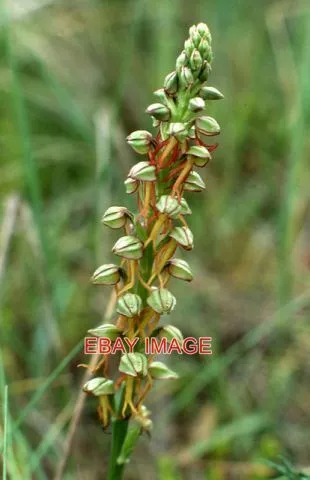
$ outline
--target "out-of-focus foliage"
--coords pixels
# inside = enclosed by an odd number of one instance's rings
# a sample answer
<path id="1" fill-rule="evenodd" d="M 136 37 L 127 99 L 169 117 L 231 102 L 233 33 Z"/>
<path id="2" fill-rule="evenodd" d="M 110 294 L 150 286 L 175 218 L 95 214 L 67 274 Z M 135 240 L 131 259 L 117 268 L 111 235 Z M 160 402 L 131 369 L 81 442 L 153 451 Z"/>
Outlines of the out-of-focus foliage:
<path id="1" fill-rule="evenodd" d="M 61 456 L 82 373 L 76 364 L 87 362 L 78 344 L 88 329 L 100 324 L 109 297 L 106 289 L 90 287 L 89 276 L 108 255 L 116 237 L 100 225 L 100 216 L 108 205 L 133 202 L 125 193 L 123 181 L 135 159 L 124 138 L 134 129 L 152 129 L 145 107 L 154 100 L 151 92 L 162 86 L 164 76 L 171 71 L 191 23 L 207 22 L 213 35 L 214 59 L 210 85 L 216 85 L 226 98 L 209 109 L 223 127 L 219 147 L 205 174 L 207 193 L 192 195 L 193 214 L 189 224 L 195 235 L 194 282 L 185 288 L 176 282 L 172 287 L 180 300 L 171 320 L 182 329 L 185 336 L 213 336 L 213 357 L 172 357 L 171 366 L 181 374 L 181 381 L 158 388 L 149 404 L 155 423 L 153 438 L 141 443 L 128 469 L 127 479 L 264 479 L 273 473 L 259 460 L 287 452 L 299 471 L 309 464 L 310 438 L 309 346 L 310 193 L 309 122 L 310 6 L 304 1 L 262 1 L 108 0 L 2 0 L 0 20 L 0 213 L 0 294 L 1 396 L 9 384 L 9 411 L 0 425 L 8 424 L 7 469 L 11 479 L 52 478 Z M 98 427 L 94 403 L 88 402 L 82 417 L 64 479 L 104 478 L 110 436 Z"/>

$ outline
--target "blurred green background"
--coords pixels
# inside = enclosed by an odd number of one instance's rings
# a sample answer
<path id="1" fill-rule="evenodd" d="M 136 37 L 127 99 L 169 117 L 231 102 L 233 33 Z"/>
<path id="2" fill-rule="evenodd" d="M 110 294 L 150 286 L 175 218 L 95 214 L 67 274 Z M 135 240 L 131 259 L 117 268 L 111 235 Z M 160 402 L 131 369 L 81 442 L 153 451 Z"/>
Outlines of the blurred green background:
<path id="1" fill-rule="evenodd" d="M 224 93 L 225 99 L 210 106 L 210 112 L 222 126 L 221 142 L 212 162 L 203 173 L 207 183 L 207 192 L 190 198 L 193 215 L 189 222 L 195 236 L 195 250 L 186 254 L 196 278 L 189 286 L 175 282 L 172 288 L 179 302 L 170 322 L 180 327 L 185 336 L 213 336 L 213 357 L 172 357 L 169 363 L 182 375 L 179 381 L 157 385 L 148 402 L 155 423 L 152 438 L 142 440 L 127 470 L 126 480 L 271 479 L 275 473 L 261 462 L 281 454 L 291 459 L 299 471 L 310 466 L 310 334 L 309 329 L 310 209 L 309 127 L 310 119 L 310 6 L 308 1 L 228 0 L 189 1 L 183 0 L 1 0 L 0 30 L 0 303 L 0 371 L 1 409 L 0 437 L 4 432 L 8 479 L 52 479 L 63 457 L 69 425 L 84 371 L 76 366 L 89 360 L 81 353 L 81 342 L 87 330 L 101 322 L 110 292 L 90 286 L 89 278 L 99 264 L 114 260 L 110 250 L 117 236 L 100 225 L 100 216 L 110 204 L 133 206 L 133 199 L 125 195 L 123 183 L 129 168 L 137 159 L 124 139 L 134 129 L 151 129 L 151 122 L 143 110 L 155 100 L 151 93 L 162 86 L 164 76 L 172 70 L 192 22 L 206 21 L 212 32 L 215 57 L 210 82 Z M 87 400 L 69 455 L 63 479 L 104 479 L 111 436 L 97 425 L 96 402 Z"/>

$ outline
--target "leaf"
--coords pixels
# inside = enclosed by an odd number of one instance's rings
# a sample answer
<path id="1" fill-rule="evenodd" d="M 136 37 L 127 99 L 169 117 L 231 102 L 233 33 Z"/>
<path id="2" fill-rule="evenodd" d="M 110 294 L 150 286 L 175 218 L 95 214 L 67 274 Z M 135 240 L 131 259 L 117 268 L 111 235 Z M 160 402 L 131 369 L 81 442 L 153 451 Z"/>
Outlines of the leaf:
<path id="1" fill-rule="evenodd" d="M 131 426 L 130 426 L 128 430 L 123 444 L 121 450 L 120 454 L 116 462 L 120 465 L 130 462 L 129 461 L 133 451 L 135 448 L 140 436 L 142 431 L 142 427 L 139 425 L 135 424 Z"/>

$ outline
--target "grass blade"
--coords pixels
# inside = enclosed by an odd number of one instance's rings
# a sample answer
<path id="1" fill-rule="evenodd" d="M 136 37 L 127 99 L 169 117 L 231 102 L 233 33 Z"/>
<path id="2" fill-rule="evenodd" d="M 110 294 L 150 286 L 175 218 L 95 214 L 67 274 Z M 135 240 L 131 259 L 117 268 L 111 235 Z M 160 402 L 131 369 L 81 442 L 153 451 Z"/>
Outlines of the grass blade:
<path id="1" fill-rule="evenodd" d="M 7 480 L 7 451 L 8 423 L 8 386 L 6 385 L 4 389 L 4 395 L 3 416 L 4 430 L 3 449 L 3 480 Z"/>
<path id="2" fill-rule="evenodd" d="M 48 389 L 53 382 L 76 355 L 80 351 L 84 341 L 80 341 L 69 353 L 59 364 L 49 376 L 46 380 L 33 396 L 29 402 L 24 408 L 22 412 L 16 421 L 14 426 L 15 428 L 21 425 L 30 412 Z"/>

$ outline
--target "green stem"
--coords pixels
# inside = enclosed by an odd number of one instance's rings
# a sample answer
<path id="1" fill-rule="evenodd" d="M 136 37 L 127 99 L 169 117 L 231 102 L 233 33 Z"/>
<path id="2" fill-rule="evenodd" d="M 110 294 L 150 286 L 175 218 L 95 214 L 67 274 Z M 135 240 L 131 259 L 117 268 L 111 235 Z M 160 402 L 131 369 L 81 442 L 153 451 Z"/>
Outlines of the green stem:
<path id="1" fill-rule="evenodd" d="M 129 419 L 112 419 L 112 436 L 111 455 L 110 453 L 108 472 L 107 480 L 121 480 L 122 478 L 124 468 L 124 464 L 118 464 L 117 460 L 120 454 L 124 440 L 126 436 L 128 425 Z"/>
<path id="2" fill-rule="evenodd" d="M 122 406 L 124 401 L 125 393 L 125 388 L 123 384 L 113 401 L 113 405 L 116 411 L 116 418 L 113 418 L 111 422 L 112 426 L 112 435 L 111 450 L 109 459 L 108 468 L 107 480 L 121 480 L 123 473 L 124 468 L 124 464 L 118 464 L 117 461 L 119 456 L 128 430 L 129 418 L 121 419 Z"/>

